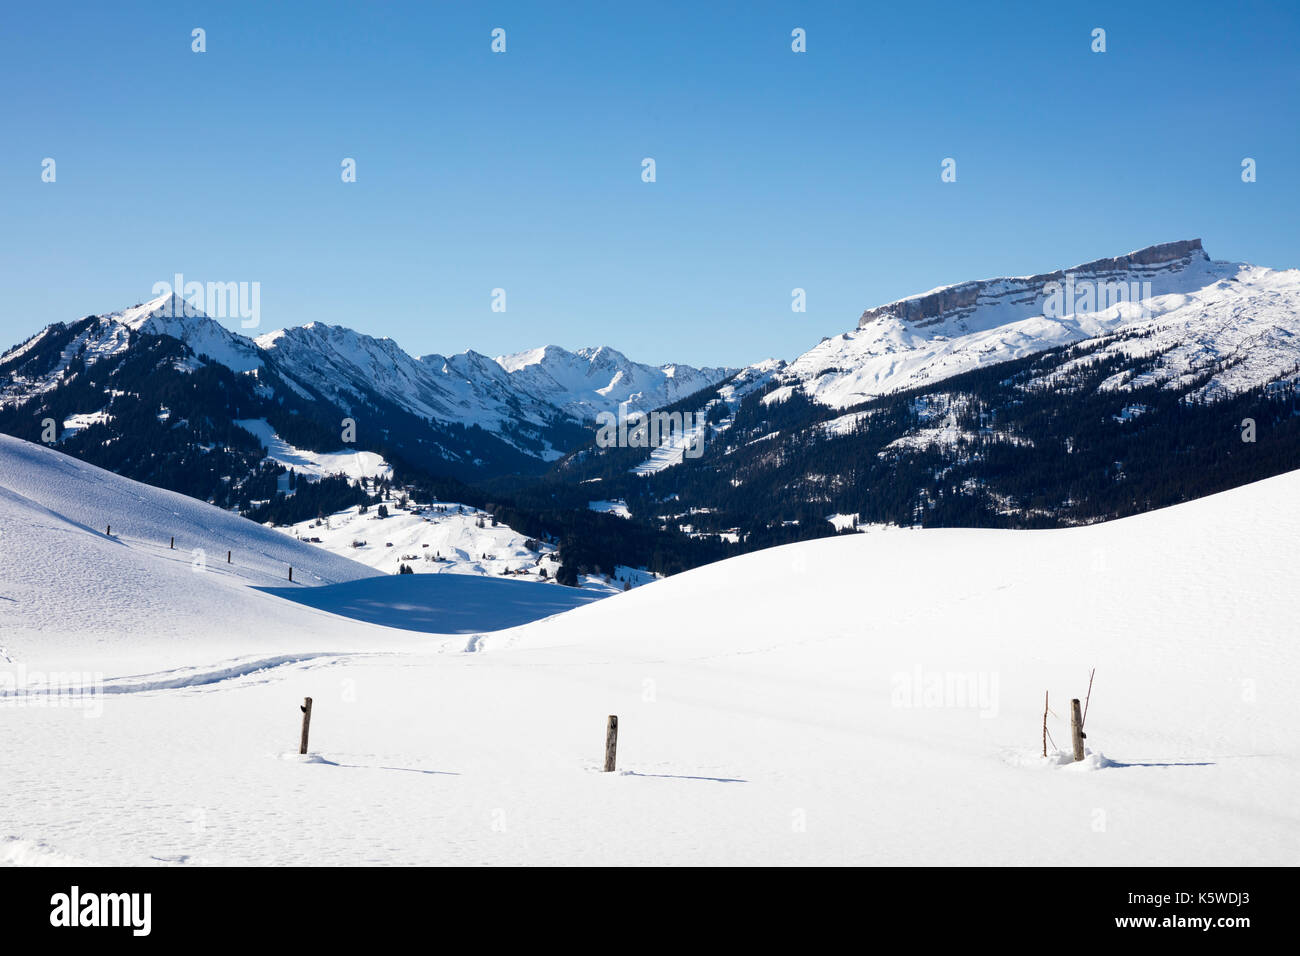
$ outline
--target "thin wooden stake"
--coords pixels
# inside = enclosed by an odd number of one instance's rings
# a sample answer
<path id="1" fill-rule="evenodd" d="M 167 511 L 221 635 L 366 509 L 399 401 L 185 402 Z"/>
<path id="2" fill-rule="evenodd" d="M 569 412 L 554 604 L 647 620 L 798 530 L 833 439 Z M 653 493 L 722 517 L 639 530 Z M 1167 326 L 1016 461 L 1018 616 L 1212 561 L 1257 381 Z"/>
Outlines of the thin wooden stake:
<path id="1" fill-rule="evenodd" d="M 293 570 L 291 565 L 289 568 L 289 581 L 292 582 L 293 580 Z"/>
<path id="2" fill-rule="evenodd" d="M 304 704 L 300 706 L 303 716 L 300 750 L 300 755 L 304 755 L 308 753 L 309 728 L 310 724 L 312 705 L 312 698 L 307 696 L 304 700 Z"/>
<path id="3" fill-rule="evenodd" d="M 109 524 L 106 528 L 106 536 L 111 536 L 111 524 Z"/>
<path id="4" fill-rule="evenodd" d="M 169 548 L 174 550 L 174 536 L 172 536 L 170 540 Z"/>
<path id="5" fill-rule="evenodd" d="M 604 772 L 613 772 L 616 767 L 616 757 L 618 726 L 618 717 L 611 714 L 608 718 L 605 751 Z"/>
<path id="6" fill-rule="evenodd" d="M 1090 672 L 1090 678 L 1087 692 L 1084 704 L 1083 717 L 1083 724 L 1086 724 L 1086 718 L 1092 685 L 1095 674 L 1095 667 Z"/>
<path id="7" fill-rule="evenodd" d="M 231 552 L 232 551 L 228 550 L 227 561 L 228 564 L 232 563 L 231 562 Z"/>
<path id="8" fill-rule="evenodd" d="M 1047 721 L 1049 706 L 1049 692 L 1045 692 L 1045 708 L 1043 717 L 1042 734 L 1042 755 L 1045 759 L 1047 755 Z"/>
<path id="9" fill-rule="evenodd" d="M 1085 758 L 1084 743 L 1085 735 L 1082 728 L 1082 719 L 1080 707 L 1080 702 L 1077 698 L 1071 700 L 1071 726 L 1073 749 L 1073 759 L 1077 762 Z"/>

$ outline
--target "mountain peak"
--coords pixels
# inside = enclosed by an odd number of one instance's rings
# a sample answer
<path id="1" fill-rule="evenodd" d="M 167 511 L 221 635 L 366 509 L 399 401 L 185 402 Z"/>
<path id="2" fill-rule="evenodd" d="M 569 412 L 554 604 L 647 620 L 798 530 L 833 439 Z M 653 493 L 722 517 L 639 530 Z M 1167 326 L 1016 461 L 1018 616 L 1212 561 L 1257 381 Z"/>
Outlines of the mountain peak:
<path id="1" fill-rule="evenodd" d="M 207 315 L 186 301 L 173 291 L 119 312 L 109 314 L 105 317 L 138 331 L 153 319 L 176 319 L 185 318 L 211 321 Z"/>
<path id="2" fill-rule="evenodd" d="M 607 345 L 601 345 L 596 347 L 585 347 L 578 350 L 576 354 L 594 365 L 608 366 L 613 365 L 626 365 L 631 363 L 626 355 Z"/>
<path id="3" fill-rule="evenodd" d="M 146 302 L 103 317 L 111 322 L 137 332 L 167 336 L 182 341 L 197 355 L 205 355 L 237 372 L 245 372 L 263 366 L 259 350 L 253 341 L 228 329 L 173 291 Z"/>
<path id="4" fill-rule="evenodd" d="M 527 366 L 542 364 L 567 357 L 571 357 L 575 354 L 555 344 L 548 344 L 543 346 L 505 355 L 497 356 L 494 360 L 508 372 L 514 372 Z"/>

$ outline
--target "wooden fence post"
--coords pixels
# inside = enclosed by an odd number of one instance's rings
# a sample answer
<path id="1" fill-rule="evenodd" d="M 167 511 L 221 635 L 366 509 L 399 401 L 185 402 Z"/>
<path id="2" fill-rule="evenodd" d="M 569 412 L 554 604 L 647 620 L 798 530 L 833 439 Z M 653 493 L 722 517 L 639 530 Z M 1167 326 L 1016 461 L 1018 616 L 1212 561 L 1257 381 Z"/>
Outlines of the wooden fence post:
<path id="1" fill-rule="evenodd" d="M 1043 717 L 1042 740 L 1042 757 L 1047 758 L 1047 721 L 1049 706 L 1049 700 L 1050 692 L 1045 692 L 1045 708 Z"/>
<path id="2" fill-rule="evenodd" d="M 1083 740 L 1087 736 L 1083 733 L 1080 701 L 1076 698 L 1071 700 L 1071 728 L 1073 748 L 1073 761 L 1082 761 L 1085 756 Z"/>
<path id="3" fill-rule="evenodd" d="M 173 549 L 174 551 L 174 536 L 172 536 L 170 540 L 169 549 Z"/>
<path id="4" fill-rule="evenodd" d="M 614 772 L 616 765 L 616 757 L 618 726 L 618 717 L 611 714 L 608 718 L 605 751 L 605 759 L 603 772 Z"/>
<path id="5" fill-rule="evenodd" d="M 308 753 L 309 730 L 312 706 L 312 698 L 306 697 L 304 700 L 304 704 L 300 706 L 303 716 L 300 750 L 300 755 L 304 755 Z"/>
<path id="6" fill-rule="evenodd" d="M 289 581 L 292 582 L 293 580 L 293 569 L 291 565 L 289 568 Z"/>

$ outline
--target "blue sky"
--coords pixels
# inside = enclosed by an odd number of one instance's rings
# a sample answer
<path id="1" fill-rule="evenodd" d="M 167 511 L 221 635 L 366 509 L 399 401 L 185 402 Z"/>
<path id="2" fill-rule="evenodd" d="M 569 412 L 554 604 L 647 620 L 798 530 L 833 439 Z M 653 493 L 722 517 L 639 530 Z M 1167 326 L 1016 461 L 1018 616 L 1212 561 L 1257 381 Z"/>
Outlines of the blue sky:
<path id="1" fill-rule="evenodd" d="M 261 331 L 318 320 L 391 337 L 413 354 L 609 344 L 642 361 L 739 365 L 768 356 L 791 358 L 879 303 L 966 278 L 1039 272 L 1175 238 L 1202 237 L 1212 257 L 1300 267 L 1300 60 L 1297 4 L 963 4 L 425 3 L 6 4 L 0 18 L 0 281 L 0 348 L 50 323 L 132 305 L 179 271 L 189 280 L 261 283 Z M 357 183 L 340 182 L 342 158 L 357 160 Z M 507 53 L 490 52 L 492 28 L 506 29 Z M 807 289 L 807 312 L 790 311 L 792 288 Z M 1241 182 L 1242 158 L 1257 160 L 1258 182 Z M 943 158 L 957 160 L 957 182 L 939 181 Z M 206 29 L 207 53 L 191 52 L 192 28 Z M 807 30 L 807 53 L 790 51 L 793 28 Z M 641 182 L 642 158 L 655 158 L 657 182 Z M 506 289 L 507 312 L 490 310 L 492 289 Z M 43 158 L 56 159 L 57 182 L 41 182 Z M 1106 29 L 1106 53 L 1091 52 L 1093 28 Z"/>

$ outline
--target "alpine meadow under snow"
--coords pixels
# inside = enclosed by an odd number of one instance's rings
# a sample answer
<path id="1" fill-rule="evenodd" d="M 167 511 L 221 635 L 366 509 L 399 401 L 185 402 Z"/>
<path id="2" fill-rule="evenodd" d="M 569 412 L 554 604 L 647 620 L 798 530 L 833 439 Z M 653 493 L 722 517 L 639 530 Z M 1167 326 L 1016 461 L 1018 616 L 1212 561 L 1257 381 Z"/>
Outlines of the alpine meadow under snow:
<path id="1" fill-rule="evenodd" d="M 390 610 L 431 582 L 490 584 L 545 603 L 570 590 L 457 575 L 371 575 L 371 569 L 190 499 L 134 483 L 25 442 L 0 437 L 0 621 L 4 637 L 5 800 L 0 804 L 0 861 L 24 864 L 725 864 L 1292 864 L 1300 851 L 1300 748 L 1289 728 L 1300 657 L 1292 635 L 1300 598 L 1289 581 L 1300 520 L 1300 473 L 1290 473 L 1190 503 L 1092 527 L 1039 531 L 937 529 L 849 535 L 779 547 L 719 562 L 561 613 L 542 605 L 530 624 L 463 634 L 419 633 L 343 617 L 278 596 L 290 563 L 317 594 L 341 587 L 363 602 L 368 588 Z M 1098 671 L 1086 723 L 1090 757 L 1079 764 L 1039 756 L 1044 691 L 1056 716 L 1085 691 L 1090 668 Z M 620 715 L 619 772 L 599 773 L 606 714 Z M 103 673 L 100 695 L 60 694 L 61 675 Z M 298 756 L 299 702 L 314 697 L 311 753 Z M 454 616 L 469 591 L 448 587 L 434 610 Z M 1069 733 L 1054 715 L 1048 729 L 1062 746 Z"/>

